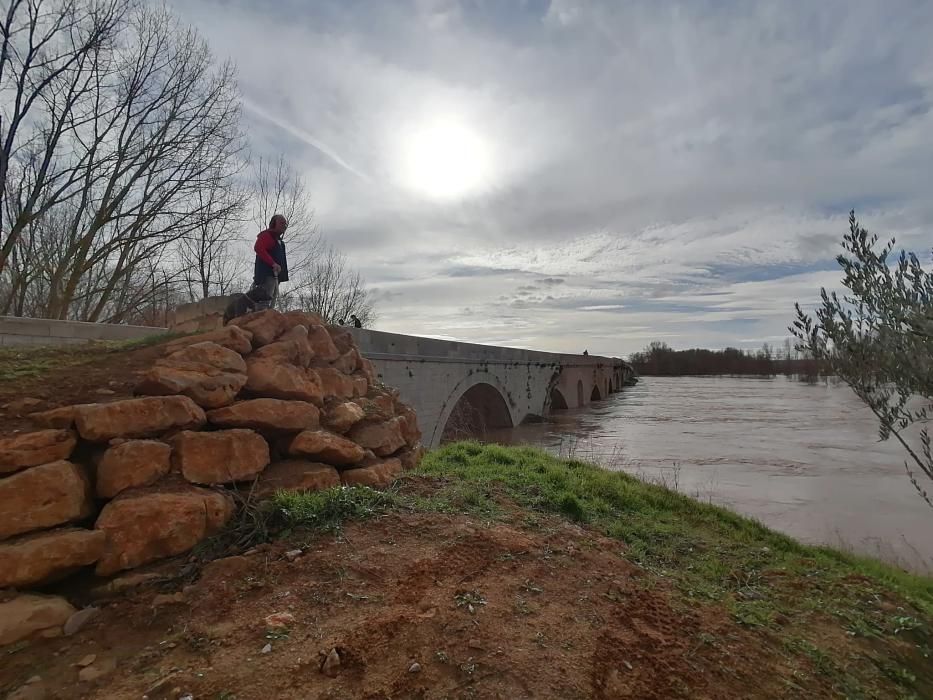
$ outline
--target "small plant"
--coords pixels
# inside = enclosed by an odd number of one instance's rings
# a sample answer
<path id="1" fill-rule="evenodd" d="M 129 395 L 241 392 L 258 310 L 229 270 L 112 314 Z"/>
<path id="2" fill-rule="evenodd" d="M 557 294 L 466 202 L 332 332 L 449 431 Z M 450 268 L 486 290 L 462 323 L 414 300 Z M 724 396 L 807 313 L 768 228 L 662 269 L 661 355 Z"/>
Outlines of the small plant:
<path id="1" fill-rule="evenodd" d="M 896 635 L 902 632 L 915 630 L 920 628 L 924 625 L 921 621 L 911 616 L 900 615 L 893 618 L 894 628 L 895 626 L 894 633 Z"/>
<path id="2" fill-rule="evenodd" d="M 843 239 L 844 252 L 836 258 L 844 274 L 842 282 L 849 292 L 841 296 L 821 289 L 821 304 L 812 318 L 797 305 L 797 318 L 790 330 L 798 339 L 798 349 L 827 364 L 831 372 L 851 387 L 878 419 L 880 440 L 896 438 L 908 456 L 905 466 L 910 481 L 927 504 L 933 507 L 933 498 L 927 494 L 927 479 L 933 480 L 933 451 L 927 425 L 933 414 L 933 274 L 922 267 L 916 255 L 903 251 L 894 260 L 894 238 L 878 248 L 878 236 L 869 234 L 858 222 L 853 211 L 849 218 L 849 231 Z M 924 476 L 924 484 L 918 479 L 918 472 Z"/>
<path id="3" fill-rule="evenodd" d="M 278 492 L 272 502 L 276 517 L 284 524 L 294 527 L 305 527 L 326 531 L 337 531 L 345 520 L 364 520 L 386 511 L 399 504 L 396 495 L 390 491 L 379 491 L 366 487 L 334 487 L 326 490 L 314 492 Z"/>
<path id="4" fill-rule="evenodd" d="M 455 600 L 457 608 L 466 607 L 470 614 L 474 614 L 477 607 L 486 605 L 487 603 L 486 599 L 479 593 L 475 591 L 459 592 L 455 596 Z"/>
<path id="5" fill-rule="evenodd" d="M 526 579 L 522 585 L 521 588 L 526 591 L 532 593 L 542 593 L 543 589 L 537 586 L 530 580 Z"/>
<path id="6" fill-rule="evenodd" d="M 520 596 L 516 596 L 515 608 L 518 613 L 524 615 L 528 615 L 533 614 L 531 610 L 528 606 L 527 602 L 524 598 Z"/>

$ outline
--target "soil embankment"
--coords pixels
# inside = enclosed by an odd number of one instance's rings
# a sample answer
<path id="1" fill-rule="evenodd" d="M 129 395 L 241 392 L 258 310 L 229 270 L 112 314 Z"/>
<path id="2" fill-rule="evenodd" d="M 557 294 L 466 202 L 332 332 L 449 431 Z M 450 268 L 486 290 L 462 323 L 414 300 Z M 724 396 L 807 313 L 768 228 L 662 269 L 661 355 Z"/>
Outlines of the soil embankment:
<path id="1" fill-rule="evenodd" d="M 527 449 L 461 443 L 429 454 L 417 472 L 403 476 L 385 493 L 359 487 L 276 497 L 270 507 L 247 512 L 232 523 L 229 535 L 206 541 L 191 552 L 106 579 L 77 578 L 42 589 L 95 609 L 75 634 L 52 639 L 31 639 L 0 649 L 0 694 L 19 700 L 43 698 L 255 699 L 280 698 L 735 698 L 932 697 L 933 685 L 929 664 L 933 583 L 875 562 L 802 545 L 739 516 L 628 477 Z M 146 347 L 125 354 L 110 352 L 3 382 L 8 404 L 17 398 L 81 400 L 78 377 L 108 372 L 116 399 L 135 382 L 121 373 L 152 364 Z"/>

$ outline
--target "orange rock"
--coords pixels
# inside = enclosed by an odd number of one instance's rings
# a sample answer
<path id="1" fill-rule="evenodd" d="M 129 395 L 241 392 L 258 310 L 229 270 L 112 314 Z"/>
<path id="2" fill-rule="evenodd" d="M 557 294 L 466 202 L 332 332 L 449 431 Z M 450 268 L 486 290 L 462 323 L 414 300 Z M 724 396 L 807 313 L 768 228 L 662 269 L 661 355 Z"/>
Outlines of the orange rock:
<path id="1" fill-rule="evenodd" d="M 202 407 L 215 408 L 231 404 L 239 391 L 246 383 L 246 364 L 239 353 L 212 342 L 203 342 L 187 346 L 158 361 L 144 376 L 136 389 L 136 394 L 153 395 L 186 395 Z"/>
<path id="2" fill-rule="evenodd" d="M 264 619 L 264 625 L 268 628 L 286 628 L 295 623 L 296 619 L 290 612 L 280 612 L 268 615 Z"/>
<path id="3" fill-rule="evenodd" d="M 358 372 L 351 376 L 353 383 L 353 397 L 365 397 L 368 392 L 369 386 L 369 380 L 361 373 Z"/>
<path id="4" fill-rule="evenodd" d="M 297 431 L 318 428 L 320 417 L 319 408 L 307 402 L 265 398 L 237 402 L 230 406 L 207 412 L 208 421 L 214 425 L 226 428 L 249 428 L 262 431 Z"/>
<path id="5" fill-rule="evenodd" d="M 308 329 L 312 326 L 320 326 L 322 323 L 320 316 L 312 312 L 294 311 L 288 311 L 283 313 L 285 319 L 289 328 L 300 325 Z"/>
<path id="6" fill-rule="evenodd" d="M 334 344 L 332 339 L 326 328 L 321 325 L 311 325 L 309 328 L 309 341 L 314 352 L 315 359 L 325 362 L 332 362 L 340 357 L 340 352 Z"/>
<path id="7" fill-rule="evenodd" d="M 376 422 L 389 420 L 395 416 L 395 412 L 394 403 L 391 396 L 371 388 L 367 396 L 356 399 L 354 400 L 363 410 L 367 421 Z"/>
<path id="8" fill-rule="evenodd" d="M 45 403 L 42 399 L 28 396 L 16 399 L 0 406 L 10 416 L 20 417 L 40 410 Z"/>
<path id="9" fill-rule="evenodd" d="M 308 339 L 308 332 L 306 327 L 298 325 L 285 332 L 277 341 L 264 346 L 253 353 L 252 357 L 259 359 L 268 359 L 305 368 L 309 366 L 314 355 L 314 351 Z"/>
<path id="10" fill-rule="evenodd" d="M 230 496 L 220 491 L 188 486 L 175 486 L 167 488 L 153 487 L 125 492 L 105 505 L 94 527 L 104 532 L 107 538 L 104 552 L 96 567 L 97 575 L 107 575 L 190 550 L 198 542 L 219 530 L 234 513 L 234 505 Z"/>
<path id="11" fill-rule="evenodd" d="M 267 309 L 247 314 L 232 320 L 229 325 L 237 326 L 252 333 L 252 345 L 257 348 L 272 343 L 276 338 L 289 329 L 289 324 L 284 315 L 274 309 Z"/>
<path id="12" fill-rule="evenodd" d="M 328 326 L 327 330 L 334 344 L 341 355 L 348 352 L 355 347 L 355 342 L 353 336 L 346 328 L 339 326 Z"/>
<path id="13" fill-rule="evenodd" d="M 0 474 L 17 471 L 26 467 L 35 466 L 69 458 L 77 442 L 75 434 L 71 430 L 50 429 L 0 438 Z"/>
<path id="14" fill-rule="evenodd" d="M 310 457 L 335 466 L 351 466 L 364 458 L 364 450 L 357 444 L 341 436 L 325 431 L 317 431 L 304 431 L 300 433 L 291 441 L 288 451 L 290 455 Z"/>
<path id="15" fill-rule="evenodd" d="M 333 367 L 348 375 L 353 373 L 359 368 L 361 358 L 357 348 L 352 348 L 344 353 L 333 363 Z"/>
<path id="16" fill-rule="evenodd" d="M 54 530 L 26 535 L 0 542 L 0 588 L 32 586 L 57 579 L 77 568 L 94 564 L 103 553 L 106 537 L 99 531 L 67 527 Z"/>
<path id="17" fill-rule="evenodd" d="M 422 444 L 419 443 L 401 452 L 397 456 L 404 470 L 413 470 L 417 467 L 426 451 Z"/>
<path id="18" fill-rule="evenodd" d="M 71 405 L 29 414 L 29 418 L 37 425 L 45 428 L 70 429 L 74 427 L 76 411 L 80 405 Z"/>
<path id="19" fill-rule="evenodd" d="M 86 404 L 75 407 L 75 423 L 82 438 L 99 443 L 118 437 L 150 437 L 174 429 L 200 428 L 206 421 L 205 412 L 187 396 L 166 396 L 130 399 L 103 404 Z"/>
<path id="20" fill-rule="evenodd" d="M 411 407 L 403 405 L 400 409 L 398 417 L 400 421 L 401 432 L 404 440 L 407 445 L 412 446 L 420 442 L 422 435 L 418 425 L 416 412 Z"/>
<path id="21" fill-rule="evenodd" d="M 208 332 L 180 338 L 170 342 L 165 345 L 166 354 L 170 354 L 190 345 L 203 342 L 212 342 L 243 355 L 249 354 L 252 350 L 251 340 L 252 333 L 233 324 Z"/>
<path id="22" fill-rule="evenodd" d="M 332 466 L 321 463 L 298 459 L 291 459 L 273 463 L 262 473 L 254 495 L 260 498 L 266 498 L 281 490 L 288 491 L 317 491 L 340 485 L 341 481 L 337 470 Z"/>
<path id="23" fill-rule="evenodd" d="M 246 389 L 253 394 L 273 398 L 307 401 L 319 406 L 323 404 L 323 391 L 319 377 L 314 370 L 301 368 L 288 364 L 279 363 L 269 359 L 250 357 L 247 362 L 248 374 Z"/>
<path id="24" fill-rule="evenodd" d="M 341 434 L 345 433 L 354 425 L 364 418 L 365 414 L 362 408 L 358 404 L 348 401 L 332 404 L 326 411 L 322 422 L 325 427 L 334 432 Z"/>
<path id="25" fill-rule="evenodd" d="M 384 457 L 394 453 L 407 443 L 402 435 L 402 421 L 398 417 L 379 423 L 365 423 L 357 424 L 349 433 L 348 437 L 362 447 L 373 451 L 377 456 Z"/>
<path id="26" fill-rule="evenodd" d="M 77 610 L 62 597 L 30 594 L 20 594 L 0 604 L 0 646 L 11 644 L 34 636 L 53 637 L 61 635 L 63 626 L 70 616 Z"/>
<path id="27" fill-rule="evenodd" d="M 173 466 L 190 482 L 201 484 L 220 484 L 252 479 L 269 464 L 270 458 L 269 446 L 259 433 L 245 429 L 233 429 L 214 432 L 203 432 L 183 431 L 171 439 Z"/>
<path id="28" fill-rule="evenodd" d="M 321 381 L 324 396 L 328 398 L 334 397 L 347 399 L 354 397 L 354 384 L 352 379 L 345 374 L 334 368 L 320 368 L 315 370 Z"/>
<path id="29" fill-rule="evenodd" d="M 384 488 L 393 482 L 395 478 L 402 470 L 402 465 L 398 459 L 390 459 L 365 466 L 343 470 L 340 474 L 342 483 L 347 486 L 368 486 L 372 488 Z"/>
<path id="30" fill-rule="evenodd" d="M 367 379 L 368 383 L 372 386 L 376 384 L 378 380 L 378 374 L 375 365 L 369 360 L 365 358 L 361 358 L 360 363 L 360 371 Z"/>
<path id="31" fill-rule="evenodd" d="M 166 443 L 150 440 L 129 440 L 106 449 L 97 467 L 96 478 L 96 490 L 98 497 L 108 499 L 127 489 L 151 485 L 169 472 L 170 464 L 171 447 Z"/>
<path id="32" fill-rule="evenodd" d="M 0 539 L 42 528 L 48 528 L 82 518 L 91 514 L 90 487 L 86 474 L 80 466 L 67 461 L 58 461 L 27 469 L 0 480 Z"/>

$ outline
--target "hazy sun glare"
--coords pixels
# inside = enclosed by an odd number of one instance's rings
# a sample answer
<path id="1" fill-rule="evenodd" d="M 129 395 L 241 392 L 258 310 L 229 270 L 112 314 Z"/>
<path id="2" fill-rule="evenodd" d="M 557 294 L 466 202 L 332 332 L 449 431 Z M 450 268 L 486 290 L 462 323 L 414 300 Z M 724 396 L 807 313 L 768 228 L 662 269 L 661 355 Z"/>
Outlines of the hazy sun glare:
<path id="1" fill-rule="evenodd" d="M 416 191 L 438 199 L 451 199 L 468 196 L 480 190 L 488 178 L 489 154 L 487 145 L 479 135 L 467 125 L 452 119 L 445 119 L 427 123 L 410 131 L 401 144 L 401 178 L 404 185 Z"/>

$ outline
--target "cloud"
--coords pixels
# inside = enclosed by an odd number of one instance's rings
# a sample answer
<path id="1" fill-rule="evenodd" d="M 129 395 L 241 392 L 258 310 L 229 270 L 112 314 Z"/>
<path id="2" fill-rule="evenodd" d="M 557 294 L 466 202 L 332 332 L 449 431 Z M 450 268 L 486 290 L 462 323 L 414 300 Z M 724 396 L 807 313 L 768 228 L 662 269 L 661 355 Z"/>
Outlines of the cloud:
<path id="1" fill-rule="evenodd" d="M 320 225 L 378 292 L 379 328 L 554 350 L 577 350 L 582 337 L 591 352 L 622 355 L 656 339 L 689 346 L 751 343 L 785 335 L 796 300 L 817 300 L 820 287 L 839 283 L 834 259 L 852 207 L 868 227 L 922 253 L 928 249 L 933 203 L 928 193 L 933 157 L 933 51 L 929 47 L 933 4 L 919 0 L 870 0 L 674 2 L 591 0 L 525 0 L 519 3 L 418 0 L 398 3 L 284 0 L 270 5 L 250 0 L 187 0 L 177 9 L 205 34 L 220 58 L 232 57 L 238 65 L 248 131 L 257 153 L 284 153 L 305 173 Z M 402 169 L 413 138 L 438 121 L 468 127 L 490 153 L 481 183 L 464 196 L 441 200 L 412 188 Z"/>
<path id="2" fill-rule="evenodd" d="M 370 179 L 357 170 L 337 154 L 328 146 L 324 144 L 303 130 L 272 114 L 252 102 L 248 98 L 244 98 L 240 101 L 246 109 L 315 149 L 349 172 L 364 180 Z"/>

